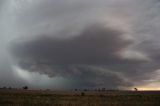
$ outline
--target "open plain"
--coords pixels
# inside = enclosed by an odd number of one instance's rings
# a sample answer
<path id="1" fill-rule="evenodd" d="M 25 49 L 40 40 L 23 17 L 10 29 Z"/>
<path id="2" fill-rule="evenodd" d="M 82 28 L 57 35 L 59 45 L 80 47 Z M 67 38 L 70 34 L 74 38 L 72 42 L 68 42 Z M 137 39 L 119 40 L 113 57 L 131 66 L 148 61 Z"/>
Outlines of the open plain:
<path id="1" fill-rule="evenodd" d="M 0 106 L 160 106 L 160 91 L 51 91 L 31 90 L 0 90 Z"/>

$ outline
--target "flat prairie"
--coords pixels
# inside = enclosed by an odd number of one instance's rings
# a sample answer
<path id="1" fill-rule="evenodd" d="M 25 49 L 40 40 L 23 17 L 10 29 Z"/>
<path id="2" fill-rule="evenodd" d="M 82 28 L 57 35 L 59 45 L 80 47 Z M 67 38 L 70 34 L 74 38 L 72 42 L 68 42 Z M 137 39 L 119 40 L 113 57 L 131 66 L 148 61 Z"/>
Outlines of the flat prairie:
<path id="1" fill-rule="evenodd" d="M 160 106 L 160 91 L 53 91 L 33 90 L 0 90 L 0 106 Z"/>

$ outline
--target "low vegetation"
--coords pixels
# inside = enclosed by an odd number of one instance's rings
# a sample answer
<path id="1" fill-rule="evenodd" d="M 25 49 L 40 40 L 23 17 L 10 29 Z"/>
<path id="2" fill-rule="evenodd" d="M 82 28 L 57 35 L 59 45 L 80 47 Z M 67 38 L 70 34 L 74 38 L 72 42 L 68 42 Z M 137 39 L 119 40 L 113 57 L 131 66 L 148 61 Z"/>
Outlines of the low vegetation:
<path id="1" fill-rule="evenodd" d="M 84 92 L 78 91 L 44 91 L 24 90 L 0 90 L 0 106 L 160 106 L 160 92 L 155 92 L 129 91 L 105 91 L 101 92 L 95 91 L 88 91 Z"/>

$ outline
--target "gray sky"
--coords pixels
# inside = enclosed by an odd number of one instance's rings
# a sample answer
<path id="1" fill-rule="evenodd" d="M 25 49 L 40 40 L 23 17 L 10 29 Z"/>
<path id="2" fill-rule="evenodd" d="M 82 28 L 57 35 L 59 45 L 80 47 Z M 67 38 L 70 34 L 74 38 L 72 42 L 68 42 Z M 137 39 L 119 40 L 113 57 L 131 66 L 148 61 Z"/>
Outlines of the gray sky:
<path id="1" fill-rule="evenodd" d="M 160 37 L 160 13 L 159 15 L 160 7 L 160 2 L 157 0 L 57 0 L 0 0 L 0 69 L 0 86 L 11 86 L 20 87 L 24 85 L 28 85 L 32 88 L 51 88 L 55 89 L 70 88 L 90 88 L 105 87 L 109 89 L 129 89 L 133 87 L 138 87 L 142 89 L 160 89 L 159 77 L 160 71 L 159 61 L 160 55 L 160 45 L 159 41 Z"/>

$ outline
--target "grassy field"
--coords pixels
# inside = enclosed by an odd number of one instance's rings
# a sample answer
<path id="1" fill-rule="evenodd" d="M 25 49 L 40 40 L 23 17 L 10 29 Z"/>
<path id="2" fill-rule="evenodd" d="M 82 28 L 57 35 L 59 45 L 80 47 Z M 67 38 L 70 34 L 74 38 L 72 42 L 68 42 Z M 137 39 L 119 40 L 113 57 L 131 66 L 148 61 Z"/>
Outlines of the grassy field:
<path id="1" fill-rule="evenodd" d="M 158 91 L 137 91 L 139 92 L 131 91 L 108 91 L 98 92 L 90 91 L 86 92 L 64 91 L 45 91 L 19 90 L 0 90 L 0 106 L 160 106 L 160 92 Z"/>

